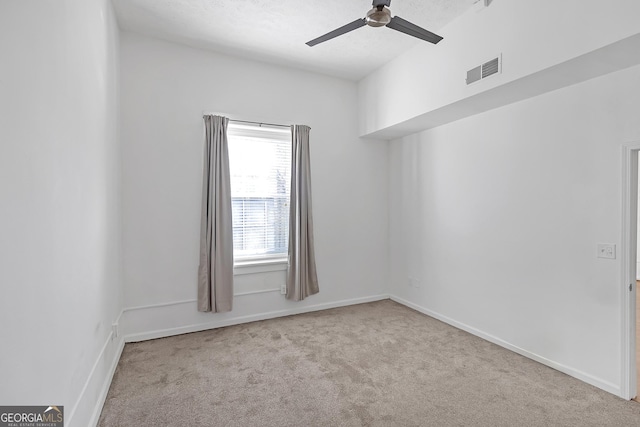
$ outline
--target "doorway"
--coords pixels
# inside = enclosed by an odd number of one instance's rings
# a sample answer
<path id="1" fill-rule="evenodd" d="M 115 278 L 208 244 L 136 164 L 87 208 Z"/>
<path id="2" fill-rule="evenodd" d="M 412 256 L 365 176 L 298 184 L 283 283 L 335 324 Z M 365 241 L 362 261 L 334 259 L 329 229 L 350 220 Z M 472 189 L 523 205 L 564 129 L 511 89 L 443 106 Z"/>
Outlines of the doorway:
<path id="1" fill-rule="evenodd" d="M 635 326 L 635 333 L 632 332 L 633 335 L 631 345 L 635 339 L 635 352 L 631 361 L 635 370 L 635 378 L 631 379 L 635 381 L 635 389 L 631 388 L 630 395 L 634 401 L 639 402 L 638 390 L 640 389 L 640 292 L 637 291 L 637 287 L 640 283 L 640 236 L 638 235 L 640 231 L 640 172 L 639 168 L 640 162 L 640 150 L 634 150 L 632 154 L 633 160 L 631 167 L 631 177 L 635 184 L 635 188 L 632 187 L 634 198 L 630 206 L 632 215 L 635 213 L 631 218 L 635 217 L 635 231 L 632 231 L 632 243 L 635 250 L 634 258 L 635 262 L 633 270 L 635 274 L 635 293 L 631 285 L 629 289 L 631 292 L 630 299 L 631 304 L 630 311 L 633 315 L 630 320 Z M 631 369 L 632 377 L 634 369 Z"/>
<path id="2" fill-rule="evenodd" d="M 640 315 L 636 313 L 640 308 L 640 298 L 636 289 L 640 281 L 636 271 L 640 268 L 638 256 L 640 240 L 638 233 L 640 223 L 639 210 L 639 183 L 640 177 L 638 171 L 640 147 L 640 140 L 622 145 L 622 228 L 620 257 L 621 275 L 621 293 L 620 306 L 622 331 L 621 354 L 621 371 L 620 396 L 628 400 L 637 399 L 640 385 L 640 335 Z"/>

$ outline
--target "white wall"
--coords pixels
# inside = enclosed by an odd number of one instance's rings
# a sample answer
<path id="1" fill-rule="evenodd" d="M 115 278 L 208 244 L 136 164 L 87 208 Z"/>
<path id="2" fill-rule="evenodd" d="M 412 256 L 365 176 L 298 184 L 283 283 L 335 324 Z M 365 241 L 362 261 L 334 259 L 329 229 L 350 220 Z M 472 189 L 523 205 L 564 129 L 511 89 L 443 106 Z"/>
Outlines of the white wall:
<path id="1" fill-rule="evenodd" d="M 387 144 L 383 142 L 365 142 L 358 139 L 355 83 L 181 46 L 130 33 L 122 33 L 121 63 L 122 85 L 124 266 L 125 276 L 125 332 L 135 339 L 200 329 L 237 321 L 255 319 L 288 312 L 367 300 L 385 293 L 387 273 Z M 235 297 L 233 312 L 220 314 L 198 313 L 195 305 L 198 261 L 203 137 L 202 111 L 224 113 L 233 118 L 287 124 L 308 124 L 311 128 L 311 144 L 314 220 L 320 293 L 300 303 L 289 302 L 276 292 Z M 236 293 L 276 288 L 284 282 L 284 272 L 236 277 Z"/>
<path id="2" fill-rule="evenodd" d="M 101 398 L 120 349 L 119 341 L 111 339 L 111 325 L 121 310 L 120 224 L 119 211 L 119 152 L 117 144 L 118 50 L 118 31 L 110 1 L 59 0 L 34 2 L 0 1 L 0 226 L 0 280 L 3 296 L 0 300 L 0 383 L 0 402 L 4 405 L 65 405 L 66 426 L 88 426 Z"/>
<path id="3" fill-rule="evenodd" d="M 640 28 L 637 23 L 640 15 L 640 3 L 636 0 L 610 0 L 605 3 L 595 0 L 493 0 L 490 6 L 482 9 L 472 9 L 438 32 L 445 38 L 436 46 L 426 43 L 420 44 L 369 75 L 359 83 L 359 112 L 360 134 L 391 139 L 426 129 L 502 105 L 549 91 L 615 70 L 640 63 L 637 53 L 640 48 Z M 466 71 L 502 53 L 503 67 L 501 74 L 468 86 L 465 82 Z"/>
<path id="4" fill-rule="evenodd" d="M 410 305 L 533 357 L 609 391 L 619 394 L 621 365 L 620 260 L 597 259 L 596 243 L 616 243 L 620 248 L 621 212 L 621 143 L 640 140 L 640 67 L 635 67 L 407 137 L 390 144 L 390 229 L 392 294 Z M 418 288 L 408 286 L 410 276 L 418 281 Z"/>

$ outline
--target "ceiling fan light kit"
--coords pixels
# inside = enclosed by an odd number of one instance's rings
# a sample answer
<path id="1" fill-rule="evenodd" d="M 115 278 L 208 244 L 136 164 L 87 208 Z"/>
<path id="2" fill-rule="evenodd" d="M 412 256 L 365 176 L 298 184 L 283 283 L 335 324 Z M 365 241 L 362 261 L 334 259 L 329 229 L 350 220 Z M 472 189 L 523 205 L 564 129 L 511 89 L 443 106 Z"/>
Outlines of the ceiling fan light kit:
<path id="1" fill-rule="evenodd" d="M 309 46 L 313 46 L 349 32 L 366 25 L 373 27 L 387 26 L 387 27 L 411 36 L 436 44 L 442 40 L 442 37 L 418 26 L 397 16 L 391 17 L 390 4 L 392 0 L 373 0 L 373 8 L 367 12 L 366 17 L 352 22 L 306 43 Z"/>

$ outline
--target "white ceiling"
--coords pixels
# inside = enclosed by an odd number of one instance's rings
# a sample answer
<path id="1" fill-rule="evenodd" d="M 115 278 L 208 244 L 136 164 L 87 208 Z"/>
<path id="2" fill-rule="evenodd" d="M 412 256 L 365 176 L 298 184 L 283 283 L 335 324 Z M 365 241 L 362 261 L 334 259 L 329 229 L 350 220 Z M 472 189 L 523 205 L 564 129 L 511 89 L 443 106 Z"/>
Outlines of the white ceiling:
<path id="1" fill-rule="evenodd" d="M 310 40 L 364 16 L 371 7 L 371 0 L 118 0 L 113 0 L 121 29 L 152 36 L 171 41 L 243 57 L 305 69 L 354 80 L 358 80 L 390 60 L 419 43 L 428 43 L 387 28 L 374 28 L 366 26 L 344 35 L 313 47 L 304 44 Z M 436 33 L 449 22 L 466 11 L 476 0 L 393 0 L 390 8 L 392 13 Z"/>

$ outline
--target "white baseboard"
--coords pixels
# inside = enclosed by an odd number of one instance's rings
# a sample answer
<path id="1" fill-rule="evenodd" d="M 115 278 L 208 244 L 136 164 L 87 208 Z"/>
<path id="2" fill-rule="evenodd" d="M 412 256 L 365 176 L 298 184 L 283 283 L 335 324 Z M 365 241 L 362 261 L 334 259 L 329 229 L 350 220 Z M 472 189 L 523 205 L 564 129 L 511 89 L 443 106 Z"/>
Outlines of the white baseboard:
<path id="1" fill-rule="evenodd" d="M 74 427 L 96 426 L 104 404 L 116 368 L 122 352 L 124 348 L 124 337 L 113 337 L 113 331 L 108 337 L 91 370 L 79 397 L 69 415 L 65 420 L 65 426 Z"/>
<path id="2" fill-rule="evenodd" d="M 340 307 L 388 299 L 389 295 L 379 295 L 315 304 L 311 304 L 306 300 L 306 305 L 283 300 L 282 295 L 275 296 L 280 299 L 277 304 L 272 301 L 263 301 L 263 306 L 272 307 L 287 307 L 257 314 L 254 310 L 248 310 L 246 306 L 228 313 L 201 313 L 197 311 L 197 303 L 193 301 L 181 301 L 174 303 L 124 309 L 123 326 L 125 333 L 124 337 L 126 342 L 135 342 L 212 329 L 263 320 L 323 310 Z M 148 325 L 155 325 L 163 323 L 167 326 L 160 328 L 144 328 Z M 242 314 L 243 311 L 252 311 L 256 314 Z M 263 294 L 260 298 L 267 298 Z"/>
<path id="3" fill-rule="evenodd" d="M 93 426 L 97 426 L 103 407 L 107 397 L 110 386 L 122 353 L 124 349 L 125 342 L 123 337 L 119 337 L 117 340 L 117 346 L 115 354 L 111 362 L 111 366 L 104 379 L 103 385 L 102 385 L 98 399 L 95 405 L 94 410 L 89 423 L 86 425 Z"/>
<path id="4" fill-rule="evenodd" d="M 547 366 L 615 395 L 621 397 L 621 390 L 619 386 L 581 371 L 546 358 L 521 348 L 494 336 L 443 315 L 410 302 L 394 295 L 390 295 L 390 299 L 401 304 L 469 333 L 490 342 Z"/>

